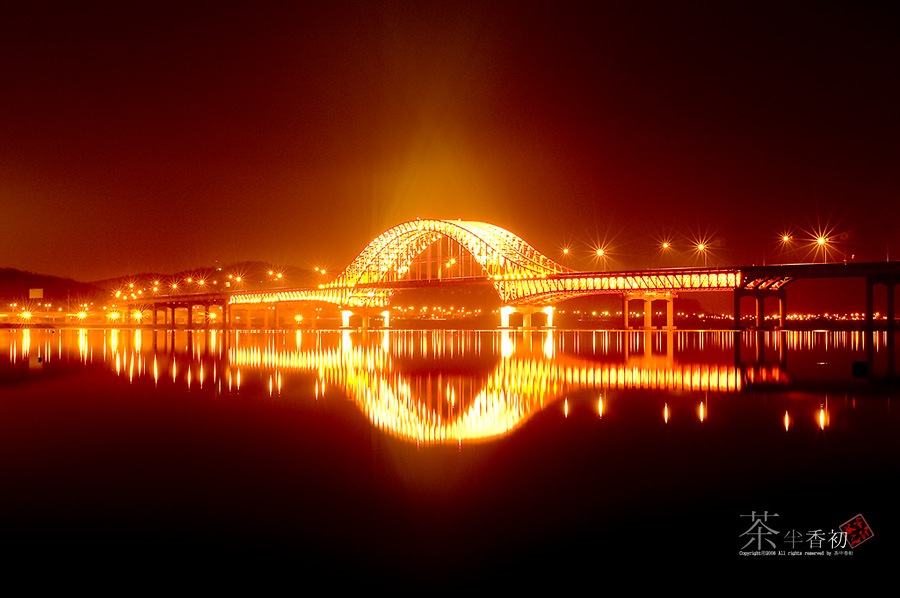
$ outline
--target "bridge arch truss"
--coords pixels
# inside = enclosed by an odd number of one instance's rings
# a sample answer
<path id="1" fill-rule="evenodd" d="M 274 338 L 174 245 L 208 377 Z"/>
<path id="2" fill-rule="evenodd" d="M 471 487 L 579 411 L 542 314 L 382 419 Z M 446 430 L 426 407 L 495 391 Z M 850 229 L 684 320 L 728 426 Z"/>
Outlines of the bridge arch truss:
<path id="1" fill-rule="evenodd" d="M 479 271 L 477 278 L 491 283 L 503 304 L 517 306 L 546 306 L 582 295 L 625 293 L 673 293 L 677 291 L 733 289 L 740 286 L 741 274 L 738 270 L 690 269 L 651 273 L 581 273 L 572 271 L 540 253 L 518 236 L 498 226 L 482 222 L 426 219 L 411 221 L 398 225 L 381 234 L 364 248 L 359 254 L 334 280 L 315 289 L 301 289 L 235 294 L 230 303 L 256 303 L 310 301 L 321 301 L 353 308 L 383 308 L 389 304 L 398 287 L 394 283 L 410 278 L 413 264 L 428 248 L 445 238 L 454 241 L 471 256 Z"/>

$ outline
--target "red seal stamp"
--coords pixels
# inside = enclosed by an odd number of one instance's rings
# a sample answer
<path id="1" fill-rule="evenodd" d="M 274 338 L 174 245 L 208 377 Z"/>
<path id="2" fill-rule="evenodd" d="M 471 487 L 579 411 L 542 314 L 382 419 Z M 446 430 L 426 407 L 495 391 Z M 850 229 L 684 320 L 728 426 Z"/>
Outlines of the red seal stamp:
<path id="1" fill-rule="evenodd" d="M 871 538 L 874 534 L 869 526 L 861 514 L 860 514 L 840 526 L 841 531 L 845 533 L 848 545 L 852 548 L 854 548 L 863 542 Z"/>

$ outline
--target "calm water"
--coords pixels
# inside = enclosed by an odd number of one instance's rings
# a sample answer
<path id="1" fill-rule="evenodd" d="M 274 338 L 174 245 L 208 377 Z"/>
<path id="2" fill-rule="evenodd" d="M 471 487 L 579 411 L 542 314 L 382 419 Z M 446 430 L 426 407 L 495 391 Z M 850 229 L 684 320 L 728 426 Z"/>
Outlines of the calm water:
<path id="1" fill-rule="evenodd" d="M 869 351 L 864 333 L 598 332 L 493 332 L 447 331 L 233 333 L 135 330 L 0 330 L 0 458 L 2 533 L 30 565 L 128 565 L 157 570 L 213 564 L 229 571 L 268 569 L 299 574 L 358 575 L 392 584 L 418 580 L 492 580 L 520 584 L 536 577 L 608 575 L 619 561 L 708 567 L 727 565 L 752 571 L 761 566 L 855 567 L 896 557 L 899 526 L 893 502 L 900 444 L 894 352 L 885 333 L 875 333 Z M 874 536 L 853 548 L 829 545 L 842 524 L 862 514 Z M 785 551 L 782 556 L 740 555 L 755 549 Z"/>

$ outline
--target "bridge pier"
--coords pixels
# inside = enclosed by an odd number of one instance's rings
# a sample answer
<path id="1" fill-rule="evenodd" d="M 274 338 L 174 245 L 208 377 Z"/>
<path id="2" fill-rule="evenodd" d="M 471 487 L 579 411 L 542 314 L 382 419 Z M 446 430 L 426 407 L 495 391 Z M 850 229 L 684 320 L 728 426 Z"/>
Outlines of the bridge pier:
<path id="1" fill-rule="evenodd" d="M 637 293 L 625 293 L 622 295 L 623 301 L 623 326 L 626 331 L 631 329 L 629 321 L 629 302 L 636 300 L 642 300 L 644 305 L 644 316 L 643 329 L 648 330 L 652 329 L 652 302 L 662 300 L 666 302 L 666 325 L 661 328 L 665 330 L 674 330 L 674 302 L 675 294 L 668 292 L 641 292 Z"/>
<path id="2" fill-rule="evenodd" d="M 765 329 L 765 298 L 770 297 L 777 298 L 779 307 L 777 328 L 781 329 L 785 327 L 787 298 L 786 297 L 786 289 L 782 288 L 777 290 L 735 289 L 733 293 L 734 303 L 734 329 L 741 329 L 741 309 L 740 302 L 743 297 L 753 297 L 755 304 L 755 324 L 752 328 L 759 329 Z"/>
<path id="3" fill-rule="evenodd" d="M 886 323 L 888 331 L 893 331 L 895 327 L 895 286 L 900 283 L 900 276 L 896 275 L 884 275 L 880 276 L 866 276 L 866 291 L 865 324 L 867 329 L 874 329 L 874 287 L 879 284 L 884 284 L 886 288 Z"/>
<path id="4" fill-rule="evenodd" d="M 383 318 L 383 328 L 390 328 L 390 311 L 387 309 L 380 311 L 370 309 L 357 310 L 342 310 L 341 312 L 343 329 L 348 329 L 352 328 L 350 318 L 356 315 L 361 316 L 361 330 L 368 330 L 371 323 L 370 318 L 379 316 Z"/>
<path id="5" fill-rule="evenodd" d="M 264 305 L 265 311 L 263 317 L 263 328 L 266 330 L 278 329 L 278 314 L 277 305 Z"/>
<path id="6" fill-rule="evenodd" d="M 509 318 L 511 314 L 521 314 L 523 317 L 522 329 L 533 329 L 533 324 L 532 316 L 536 313 L 542 313 L 546 315 L 546 328 L 553 328 L 553 315 L 556 308 L 551 306 L 541 307 L 513 306 L 505 306 L 500 309 L 501 319 L 501 323 L 500 328 L 505 329 L 510 328 Z"/>
<path id="7" fill-rule="evenodd" d="M 242 328 L 248 330 L 252 330 L 253 312 L 253 304 L 244 304 L 241 308 L 243 312 Z"/>

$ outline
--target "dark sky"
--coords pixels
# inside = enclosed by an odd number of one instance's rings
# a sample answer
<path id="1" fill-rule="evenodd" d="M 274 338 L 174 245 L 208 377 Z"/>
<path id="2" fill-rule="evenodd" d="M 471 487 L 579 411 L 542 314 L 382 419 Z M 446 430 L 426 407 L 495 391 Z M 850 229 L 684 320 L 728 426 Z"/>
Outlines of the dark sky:
<path id="1" fill-rule="evenodd" d="M 710 239 L 711 264 L 731 265 L 805 259 L 808 250 L 781 251 L 776 237 L 791 229 L 799 247 L 807 230 L 833 227 L 833 259 L 876 260 L 900 256 L 898 181 L 900 177 L 900 56 L 897 15 L 884 6 L 811 2 L 600 2 L 588 9 L 562 2 L 372 3 L 155 2 L 4 3 L 0 15 L 0 265 L 88 280 L 146 271 L 168 273 L 195 266 L 255 259 L 294 266 L 343 268 L 376 234 L 414 217 L 479 219 L 506 227 L 557 260 L 564 245 L 572 246 L 571 266 L 589 269 L 591 245 L 606 241 L 612 268 L 694 264 L 688 241 L 702 234 Z M 663 261 L 655 244 L 670 235 L 677 251 Z"/>

